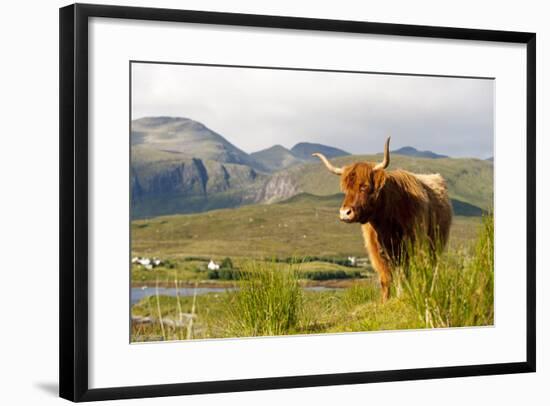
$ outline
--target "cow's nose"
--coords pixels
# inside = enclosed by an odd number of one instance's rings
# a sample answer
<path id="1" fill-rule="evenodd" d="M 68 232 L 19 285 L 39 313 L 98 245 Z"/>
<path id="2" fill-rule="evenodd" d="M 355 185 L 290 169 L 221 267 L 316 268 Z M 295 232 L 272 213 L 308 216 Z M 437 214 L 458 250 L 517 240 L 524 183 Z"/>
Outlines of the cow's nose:
<path id="1" fill-rule="evenodd" d="M 346 207 L 342 207 L 340 210 L 340 219 L 343 220 L 349 220 L 352 218 L 353 214 L 353 210 L 350 208 Z"/>

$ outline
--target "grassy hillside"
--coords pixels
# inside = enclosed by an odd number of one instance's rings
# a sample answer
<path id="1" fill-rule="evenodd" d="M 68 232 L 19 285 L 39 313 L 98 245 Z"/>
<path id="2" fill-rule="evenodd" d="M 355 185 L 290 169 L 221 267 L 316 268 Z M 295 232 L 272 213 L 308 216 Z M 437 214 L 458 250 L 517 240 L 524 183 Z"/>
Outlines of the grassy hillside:
<path id="1" fill-rule="evenodd" d="M 300 165 L 269 175 L 256 172 L 248 166 L 233 164 L 224 164 L 214 161 L 183 158 L 177 154 L 158 151 L 152 151 L 140 146 L 133 151 L 137 158 L 133 169 L 139 182 L 132 189 L 143 193 L 134 195 L 132 218 L 140 218 L 179 213 L 192 213 L 234 207 L 261 202 L 277 202 L 305 193 L 313 195 L 330 196 L 340 193 L 339 178 L 327 172 L 321 164 L 316 162 Z M 399 168 L 418 173 L 440 173 L 446 180 L 456 213 L 460 215 L 480 215 L 481 211 L 492 207 L 493 191 L 493 167 L 491 162 L 477 159 L 452 159 L 448 158 L 434 159 L 414 158 L 395 155 L 392 159 L 390 170 Z M 380 160 L 381 156 L 349 156 L 332 159 L 335 164 L 344 165 L 363 160 L 374 161 Z"/>
<path id="2" fill-rule="evenodd" d="M 228 257 L 286 257 L 310 255 L 325 256 L 353 256 L 364 257 L 365 253 L 359 224 L 344 224 L 338 220 L 338 209 L 341 203 L 341 195 L 315 196 L 306 194 L 294 197 L 284 202 L 268 205 L 251 205 L 233 209 L 216 210 L 197 214 L 167 216 L 144 220 L 132 221 L 132 255 L 141 255 L 180 258 L 193 255 L 219 258 Z M 455 216 L 452 232 L 453 245 L 459 244 L 472 238 L 477 229 L 471 226 L 479 223 L 479 218 Z"/>
<path id="3" fill-rule="evenodd" d="M 439 267 L 434 267 L 429 256 L 418 256 L 408 280 L 398 273 L 392 287 L 392 298 L 385 304 L 381 303 L 378 283 L 369 266 L 352 267 L 333 261 L 351 256 L 362 258 L 366 257 L 359 225 L 342 223 L 336 218 L 342 195 L 319 196 L 300 194 L 280 203 L 253 205 L 194 214 L 167 216 L 131 222 L 132 256 L 160 257 L 165 263 L 151 271 L 137 265 L 132 266 L 132 289 L 159 286 L 175 289 L 211 286 L 228 290 L 192 297 L 155 295 L 143 298 L 132 307 L 132 341 L 173 340 L 292 334 L 302 334 L 481 325 L 489 325 L 493 323 L 492 290 L 492 265 L 484 262 L 492 259 L 492 248 L 480 243 L 493 240 L 477 239 L 482 224 L 481 217 L 455 216 L 451 232 L 451 241 Z M 234 275 L 245 275 L 234 278 L 213 277 L 205 267 L 210 258 L 223 265 L 227 257 L 231 259 Z M 484 224 L 493 224 L 491 219 Z"/>
<path id="4" fill-rule="evenodd" d="M 493 193 L 493 166 L 491 162 L 477 159 L 464 159 L 442 158 L 438 159 L 418 158 L 395 155 L 391 159 L 389 170 L 402 169 L 417 173 L 440 173 L 447 181 L 450 197 L 456 200 L 473 205 L 485 210 L 492 207 Z M 339 183 L 339 178 L 325 170 L 321 163 L 313 163 L 287 169 L 278 175 L 284 174 L 288 181 L 294 184 L 299 191 L 317 195 L 332 195 L 340 192 Z M 330 160 L 336 165 L 341 166 L 360 161 L 378 162 L 382 159 L 381 155 L 355 155 L 353 156 L 340 157 Z"/>

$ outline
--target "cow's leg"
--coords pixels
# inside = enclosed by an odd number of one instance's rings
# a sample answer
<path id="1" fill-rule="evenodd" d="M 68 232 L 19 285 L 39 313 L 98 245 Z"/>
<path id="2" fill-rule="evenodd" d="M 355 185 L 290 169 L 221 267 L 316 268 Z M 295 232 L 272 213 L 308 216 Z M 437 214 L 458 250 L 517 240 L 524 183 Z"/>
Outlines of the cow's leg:
<path id="1" fill-rule="evenodd" d="M 378 274 L 381 286 L 382 294 L 382 302 L 384 302 L 390 297 L 390 289 L 392 278 L 391 268 L 388 259 L 384 253 L 382 247 L 379 242 L 377 234 L 370 224 L 363 224 L 362 230 L 366 249 L 373 267 Z"/>

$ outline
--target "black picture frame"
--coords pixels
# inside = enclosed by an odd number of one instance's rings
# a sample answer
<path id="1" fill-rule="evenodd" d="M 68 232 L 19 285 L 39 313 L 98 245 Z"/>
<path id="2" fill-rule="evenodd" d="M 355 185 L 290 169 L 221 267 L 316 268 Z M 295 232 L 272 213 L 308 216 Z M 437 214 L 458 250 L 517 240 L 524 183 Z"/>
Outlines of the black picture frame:
<path id="1" fill-rule="evenodd" d="M 536 35 L 531 33 L 425 26 L 244 14 L 82 4 L 75 4 L 60 8 L 60 253 L 60 310 L 59 385 L 61 397 L 74 402 L 228 392 L 411 380 L 534 372 L 536 368 L 536 231 L 536 153 Z M 223 25 L 371 34 L 502 42 L 526 44 L 527 114 L 527 198 L 526 282 L 527 292 L 526 354 L 523 362 L 348 373 L 301 376 L 285 376 L 250 379 L 89 389 L 88 381 L 88 174 L 88 20 L 92 17 Z"/>

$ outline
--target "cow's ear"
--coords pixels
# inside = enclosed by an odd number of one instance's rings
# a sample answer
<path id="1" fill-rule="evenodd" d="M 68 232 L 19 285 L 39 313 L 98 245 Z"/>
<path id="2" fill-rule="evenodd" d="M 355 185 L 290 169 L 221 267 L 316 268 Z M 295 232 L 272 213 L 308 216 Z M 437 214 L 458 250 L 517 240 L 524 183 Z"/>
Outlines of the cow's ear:
<path id="1" fill-rule="evenodd" d="M 386 174 L 384 170 L 376 170 L 373 175 L 374 185 L 374 192 L 378 194 L 381 190 L 385 184 L 387 178 Z"/>

